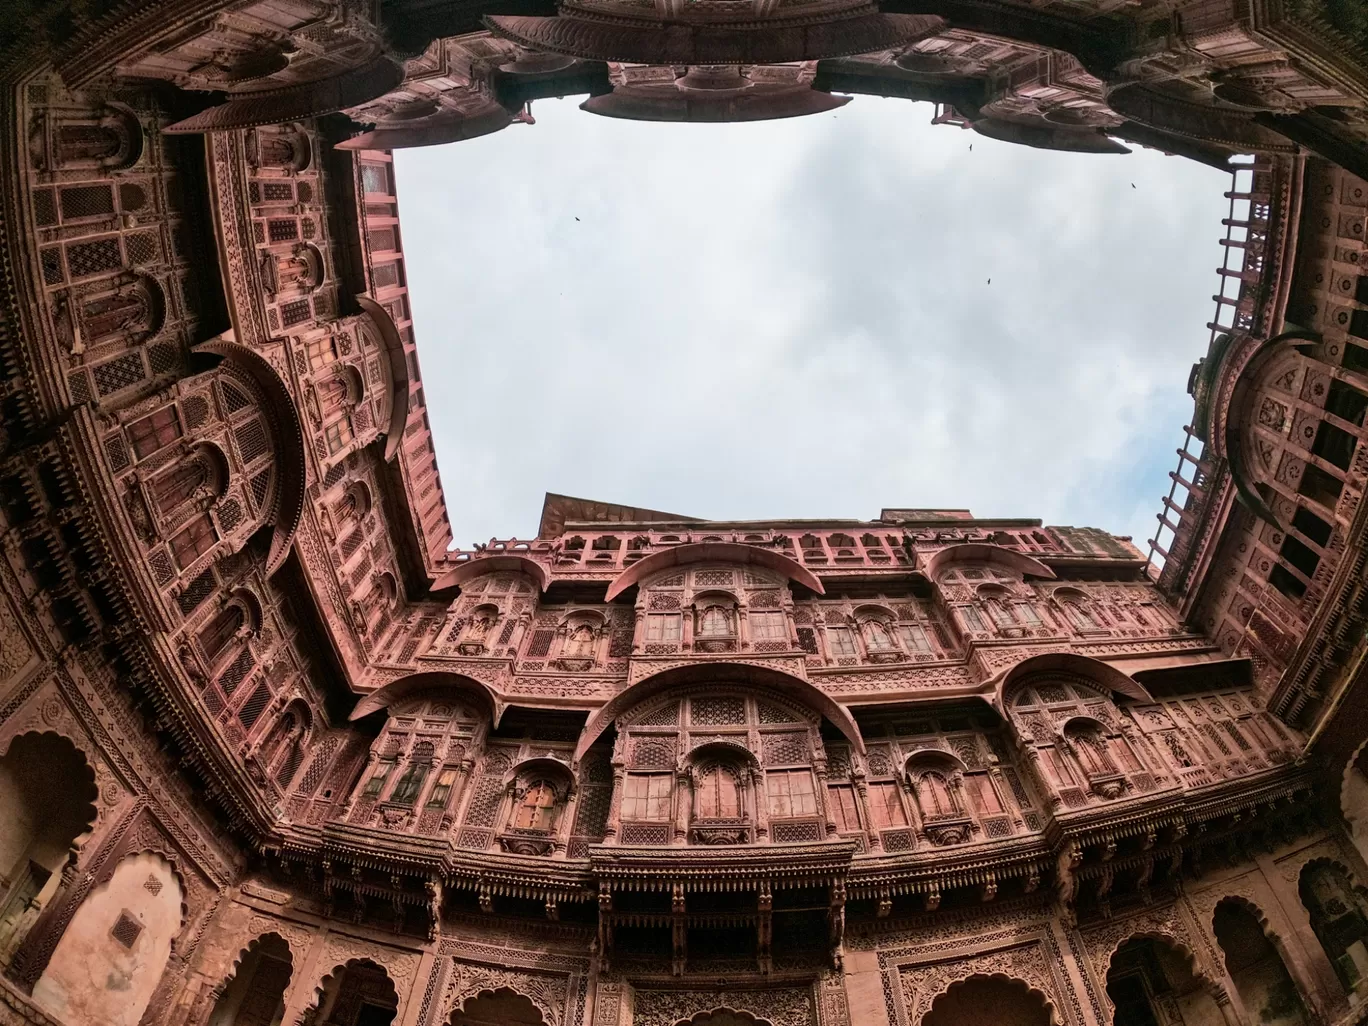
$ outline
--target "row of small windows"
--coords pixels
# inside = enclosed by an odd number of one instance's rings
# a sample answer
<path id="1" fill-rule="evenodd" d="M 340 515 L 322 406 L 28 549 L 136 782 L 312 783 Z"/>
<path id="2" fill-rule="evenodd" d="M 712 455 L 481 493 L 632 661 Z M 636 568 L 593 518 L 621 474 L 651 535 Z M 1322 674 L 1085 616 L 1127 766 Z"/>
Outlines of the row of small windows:
<path id="1" fill-rule="evenodd" d="M 1292 531 L 1287 532 L 1279 548 L 1280 562 L 1273 565 L 1268 574 L 1269 583 L 1283 595 L 1295 601 L 1305 596 L 1333 533 L 1332 524 L 1308 506 L 1315 505 L 1333 514 L 1343 492 L 1344 481 L 1334 473 L 1307 461 L 1296 491 L 1306 502 L 1298 504 L 1291 521 Z M 1351 468 L 1359 438 L 1327 418 L 1319 421 L 1308 452 L 1338 470 L 1347 472 Z M 1368 395 L 1339 379 L 1332 379 L 1327 388 L 1324 410 L 1329 417 L 1362 429 L 1368 410 Z M 1368 350 L 1347 343 L 1342 366 L 1360 373 L 1368 373 Z M 1267 502 L 1273 498 L 1271 487 L 1261 482 L 1259 490 Z"/>

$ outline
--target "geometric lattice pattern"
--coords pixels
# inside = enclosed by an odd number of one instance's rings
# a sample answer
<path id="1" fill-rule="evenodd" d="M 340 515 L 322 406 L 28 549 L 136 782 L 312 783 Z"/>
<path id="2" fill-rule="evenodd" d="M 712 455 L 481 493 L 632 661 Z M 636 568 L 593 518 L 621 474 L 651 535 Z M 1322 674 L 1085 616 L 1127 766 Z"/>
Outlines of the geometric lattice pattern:
<path id="1" fill-rule="evenodd" d="M 72 278 L 79 278 L 119 269 L 122 260 L 117 238 L 106 238 L 67 246 L 67 259 Z"/>
<path id="2" fill-rule="evenodd" d="M 145 374 L 141 354 L 136 350 L 100 364 L 93 368 L 94 381 L 99 395 L 106 396 L 144 380 Z"/>
<path id="3" fill-rule="evenodd" d="M 238 655 L 219 677 L 218 682 L 223 691 L 227 695 L 231 695 L 251 671 L 255 664 L 255 660 L 249 648 L 244 646 Z"/>
<path id="4" fill-rule="evenodd" d="M 183 615 L 187 615 L 200 605 L 216 588 L 216 583 L 211 569 L 207 569 L 189 583 L 177 598 L 177 603 Z"/>
<path id="5" fill-rule="evenodd" d="M 695 698 L 691 703 L 691 722 L 696 725 L 723 725 L 740 724 L 745 722 L 745 705 L 743 699 L 724 697 Z"/>
<path id="6" fill-rule="evenodd" d="M 60 203 L 63 221 L 102 215 L 112 214 L 114 209 L 113 191 L 109 185 L 67 187 L 60 190 Z"/>
<path id="7" fill-rule="evenodd" d="M 122 912 L 111 929 L 111 936 L 125 948 L 132 949 L 144 929 L 139 922 L 127 912 Z"/>
<path id="8" fill-rule="evenodd" d="M 235 436 L 240 456 L 244 463 L 250 464 L 268 452 L 268 443 L 265 429 L 263 424 L 260 420 L 254 419 L 237 428 Z"/>

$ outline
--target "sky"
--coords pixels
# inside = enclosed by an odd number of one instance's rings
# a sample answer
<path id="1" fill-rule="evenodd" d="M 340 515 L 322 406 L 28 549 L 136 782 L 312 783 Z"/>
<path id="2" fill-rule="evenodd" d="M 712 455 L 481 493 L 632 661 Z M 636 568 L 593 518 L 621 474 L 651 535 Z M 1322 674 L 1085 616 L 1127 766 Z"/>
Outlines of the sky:
<path id="1" fill-rule="evenodd" d="M 535 534 L 545 491 L 711 519 L 877 518 L 882 507 L 969 508 L 979 517 L 1036 517 L 1048 524 L 1099 527 L 1147 544 L 1193 405 L 1185 390 L 1190 365 L 1206 351 L 1230 176 L 1207 166 L 1138 148 L 1130 155 L 1058 154 L 1000 142 L 931 120 L 931 105 L 859 96 L 834 114 L 747 124 L 658 124 L 616 120 L 578 111 L 579 97 L 534 104 L 535 122 L 473 140 L 394 155 L 411 302 L 429 416 L 456 545 Z"/>

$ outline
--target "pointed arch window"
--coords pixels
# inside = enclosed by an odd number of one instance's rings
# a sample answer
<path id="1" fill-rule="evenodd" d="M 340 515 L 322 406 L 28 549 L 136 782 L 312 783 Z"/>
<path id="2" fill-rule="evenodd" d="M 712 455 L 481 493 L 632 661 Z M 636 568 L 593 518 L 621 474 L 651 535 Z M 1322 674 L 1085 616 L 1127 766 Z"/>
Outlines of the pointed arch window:
<path id="1" fill-rule="evenodd" d="M 545 780 L 537 780 L 529 786 L 519 802 L 513 825 L 519 829 L 551 831 L 555 825 L 557 800 L 554 788 Z"/>

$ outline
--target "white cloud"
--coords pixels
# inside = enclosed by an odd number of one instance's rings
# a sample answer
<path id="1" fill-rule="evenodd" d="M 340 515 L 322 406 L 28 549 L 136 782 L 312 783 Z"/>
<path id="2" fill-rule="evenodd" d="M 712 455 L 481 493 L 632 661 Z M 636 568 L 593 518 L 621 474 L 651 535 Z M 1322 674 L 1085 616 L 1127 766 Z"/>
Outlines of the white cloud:
<path id="1" fill-rule="evenodd" d="M 405 250 L 426 392 L 454 534 L 459 543 L 533 532 L 543 492 L 549 490 L 715 518 L 874 517 L 882 506 L 968 506 L 982 516 L 1027 516 L 1148 537 L 1191 403 L 1183 392 L 1189 367 L 1205 350 L 1228 177 L 1207 167 L 1145 150 L 1123 157 L 1046 153 L 931 124 L 927 105 L 859 96 L 835 115 L 743 125 L 666 125 L 616 121 L 579 112 L 574 99 L 536 104 L 537 124 L 446 147 L 400 151 L 396 160 Z"/>

